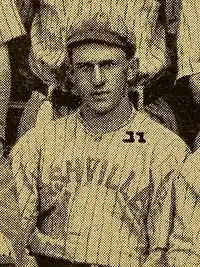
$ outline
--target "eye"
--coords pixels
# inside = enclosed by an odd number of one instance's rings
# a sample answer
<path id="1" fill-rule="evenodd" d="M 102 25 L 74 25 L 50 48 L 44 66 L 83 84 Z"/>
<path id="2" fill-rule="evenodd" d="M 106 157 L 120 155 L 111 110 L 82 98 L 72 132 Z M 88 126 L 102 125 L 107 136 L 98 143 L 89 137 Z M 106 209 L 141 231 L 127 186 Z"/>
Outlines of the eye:
<path id="1" fill-rule="evenodd" d="M 94 67 L 93 64 L 87 62 L 85 63 L 78 63 L 76 67 L 80 70 L 85 71 L 89 71 L 93 70 Z"/>
<path id="2" fill-rule="evenodd" d="M 100 66 L 106 69 L 109 69 L 115 66 L 116 66 L 116 62 L 111 60 L 106 60 L 108 61 L 104 61 L 100 63 Z"/>

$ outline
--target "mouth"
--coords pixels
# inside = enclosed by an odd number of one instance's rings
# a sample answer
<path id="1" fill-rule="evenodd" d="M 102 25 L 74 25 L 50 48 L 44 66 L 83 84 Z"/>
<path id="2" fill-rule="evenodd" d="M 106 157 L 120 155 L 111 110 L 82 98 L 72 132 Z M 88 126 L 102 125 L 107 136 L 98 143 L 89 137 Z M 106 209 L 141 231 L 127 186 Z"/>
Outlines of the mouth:
<path id="1" fill-rule="evenodd" d="M 91 92 L 91 96 L 97 97 L 104 96 L 110 94 L 110 91 L 96 91 L 92 93 Z"/>

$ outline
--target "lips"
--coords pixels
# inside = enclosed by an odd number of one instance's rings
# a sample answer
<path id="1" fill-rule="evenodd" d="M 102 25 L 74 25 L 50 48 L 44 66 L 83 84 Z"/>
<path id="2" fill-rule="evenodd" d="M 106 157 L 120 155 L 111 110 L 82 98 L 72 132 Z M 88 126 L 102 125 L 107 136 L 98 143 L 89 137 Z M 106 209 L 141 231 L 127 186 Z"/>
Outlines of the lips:
<path id="1" fill-rule="evenodd" d="M 97 91 L 92 93 L 91 92 L 91 96 L 102 96 L 106 95 L 110 93 L 109 91 Z"/>

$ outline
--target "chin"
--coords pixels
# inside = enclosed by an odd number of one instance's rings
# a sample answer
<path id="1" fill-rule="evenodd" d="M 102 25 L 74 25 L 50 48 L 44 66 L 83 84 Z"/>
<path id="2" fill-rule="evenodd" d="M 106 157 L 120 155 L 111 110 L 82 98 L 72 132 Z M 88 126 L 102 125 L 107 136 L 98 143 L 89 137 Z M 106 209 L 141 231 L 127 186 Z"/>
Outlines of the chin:
<path id="1" fill-rule="evenodd" d="M 99 105 L 97 106 L 93 107 L 95 106 L 90 107 L 95 113 L 99 114 L 103 114 L 108 113 L 114 109 L 114 106 L 110 105 Z"/>

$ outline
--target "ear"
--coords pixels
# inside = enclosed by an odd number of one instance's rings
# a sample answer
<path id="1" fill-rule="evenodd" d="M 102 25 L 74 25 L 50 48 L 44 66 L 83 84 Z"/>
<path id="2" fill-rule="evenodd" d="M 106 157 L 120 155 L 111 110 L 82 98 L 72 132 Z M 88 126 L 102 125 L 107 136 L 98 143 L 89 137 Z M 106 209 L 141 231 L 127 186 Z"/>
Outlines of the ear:
<path id="1" fill-rule="evenodd" d="M 136 79 L 138 75 L 139 71 L 139 59 L 137 58 L 133 58 L 129 60 L 128 66 L 127 81 L 130 83 L 134 83 L 134 82 Z"/>

